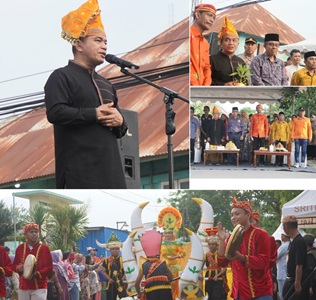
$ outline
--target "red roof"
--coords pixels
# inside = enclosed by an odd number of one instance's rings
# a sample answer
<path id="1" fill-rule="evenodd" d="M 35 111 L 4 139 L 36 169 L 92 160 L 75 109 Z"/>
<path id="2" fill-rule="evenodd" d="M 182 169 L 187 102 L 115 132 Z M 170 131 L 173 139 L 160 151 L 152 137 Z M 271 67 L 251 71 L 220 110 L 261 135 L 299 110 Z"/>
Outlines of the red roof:
<path id="1" fill-rule="evenodd" d="M 295 31 L 282 21 L 276 17 L 267 10 L 258 4 L 251 4 L 242 6 L 225 10 L 216 16 L 216 20 L 213 24 L 211 31 L 219 33 L 223 19 L 225 15 L 231 22 L 234 26 L 237 31 L 264 38 L 265 34 L 270 33 L 278 33 L 280 38 L 280 42 L 284 44 L 290 44 L 298 42 L 305 39 L 305 38 Z"/>

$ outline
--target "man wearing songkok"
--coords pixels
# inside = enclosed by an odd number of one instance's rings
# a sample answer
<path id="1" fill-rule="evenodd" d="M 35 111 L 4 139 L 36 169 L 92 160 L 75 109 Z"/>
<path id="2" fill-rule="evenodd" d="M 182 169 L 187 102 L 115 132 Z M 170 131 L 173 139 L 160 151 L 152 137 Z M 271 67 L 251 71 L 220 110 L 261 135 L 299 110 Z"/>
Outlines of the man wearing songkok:
<path id="1" fill-rule="evenodd" d="M 265 35 L 264 43 L 264 47 L 266 51 L 262 54 L 255 56 L 250 65 L 251 70 L 250 71 L 253 76 L 251 76 L 252 85 L 259 86 L 283 86 L 288 85 L 288 82 L 284 67 L 284 64 L 282 60 L 276 57 L 278 52 L 279 44 L 279 35 L 275 33 L 270 33 Z"/>
<path id="2" fill-rule="evenodd" d="M 212 85 L 227 85 L 231 86 L 236 84 L 236 83 L 239 78 L 230 74 L 236 72 L 238 64 L 246 65 L 242 59 L 235 55 L 239 42 L 239 37 L 237 31 L 227 17 L 224 17 L 221 29 L 218 35 L 218 39 L 220 43 L 222 50 L 218 53 L 211 56 L 211 67 Z"/>
<path id="3" fill-rule="evenodd" d="M 269 135 L 269 125 L 268 120 L 266 115 L 262 113 L 263 108 L 261 104 L 257 104 L 256 109 L 257 113 L 252 116 L 250 122 L 250 135 L 253 142 L 253 150 L 259 150 L 260 147 L 265 147 L 265 143 L 267 139 L 268 141 Z M 259 165 L 262 166 L 264 165 L 264 156 L 260 155 L 260 160 Z"/>
<path id="4" fill-rule="evenodd" d="M 140 298 L 141 291 L 140 289 L 140 285 L 143 275 L 145 278 L 145 282 L 144 292 L 147 300 L 172 300 L 171 282 L 173 278 L 172 272 L 168 266 L 167 267 L 166 261 L 160 259 L 160 253 L 162 241 L 162 234 L 153 229 L 144 232 L 140 238 L 141 245 L 146 255 L 147 259 L 141 266 L 138 276 L 135 283 L 135 287 L 137 292 Z"/>
<path id="5" fill-rule="evenodd" d="M 6 294 L 5 277 L 9 277 L 12 276 L 12 265 L 11 260 L 8 254 L 3 246 L 0 246 L 0 300 L 5 300 L 6 298 Z"/>
<path id="6" fill-rule="evenodd" d="M 97 0 L 89 0 L 76 10 L 71 12 L 62 18 L 62 37 L 72 44 L 74 59 L 69 61 L 68 65 L 53 72 L 46 83 L 45 88 L 45 99 L 48 121 L 54 125 L 56 184 L 56 188 L 126 188 L 126 184 L 121 161 L 117 140 L 126 134 L 127 126 L 119 109 L 116 91 L 110 82 L 96 72 L 94 68 L 104 62 L 107 49 L 107 38 L 101 20 L 99 6 Z"/>
<path id="7" fill-rule="evenodd" d="M 103 275 L 107 280 L 106 295 L 106 300 L 113 300 L 117 299 L 117 295 L 120 298 L 127 296 L 126 288 L 124 284 L 125 277 L 125 273 L 123 267 L 122 257 L 120 255 L 120 248 L 122 247 L 122 243 L 118 236 L 113 232 L 112 232 L 105 247 L 110 251 L 111 255 L 109 257 L 105 258 L 102 265 Z"/>
<path id="8" fill-rule="evenodd" d="M 286 280 L 286 275 L 287 261 L 286 263 L 287 257 L 287 253 L 290 242 L 290 238 L 284 231 L 281 233 L 281 237 L 282 245 L 278 248 L 277 253 L 277 259 L 276 263 L 277 269 L 277 277 L 278 289 L 278 293 L 280 300 L 284 300 L 283 299 L 282 293 L 284 284 Z"/>
<path id="9" fill-rule="evenodd" d="M 13 271 L 19 274 L 20 285 L 19 294 L 19 300 L 44 300 L 47 296 L 47 278 L 52 272 L 53 268 L 52 259 L 49 247 L 39 241 L 39 226 L 33 222 L 24 226 L 24 233 L 26 241 L 17 247 L 13 264 Z M 35 258 L 35 262 L 29 266 L 25 265 L 28 255 L 33 255 Z M 27 270 L 31 274 L 28 279 L 24 278 L 24 274 Z M 23 268 L 30 268 L 30 271 Z"/>
<path id="10" fill-rule="evenodd" d="M 157 223 L 157 227 L 164 229 L 163 239 L 161 249 L 161 258 L 166 261 L 168 267 L 171 269 L 173 277 L 174 278 L 178 277 L 180 273 L 179 272 L 183 270 L 184 266 L 183 262 L 186 255 L 185 247 L 186 247 L 185 243 L 181 241 L 176 241 L 176 233 L 180 228 L 182 224 L 182 217 L 179 211 L 171 206 L 162 209 L 159 213 Z M 173 299 L 180 298 L 179 283 L 175 281 L 171 283 Z"/>
<path id="11" fill-rule="evenodd" d="M 290 139 L 290 134 L 291 136 L 289 124 L 284 120 L 285 116 L 284 112 L 280 112 L 278 115 L 278 120 L 273 123 L 275 125 L 270 127 L 272 141 L 276 146 L 277 148 L 280 143 L 284 148 L 286 148 L 288 143 Z M 276 165 L 281 166 L 283 166 L 284 158 L 284 156 L 280 155 L 281 156 L 276 156 Z"/>
<path id="12" fill-rule="evenodd" d="M 307 264 L 307 247 L 305 242 L 298 230 L 298 224 L 297 219 L 295 215 L 287 215 L 282 218 L 283 229 L 285 233 L 290 236 L 291 240 L 288 250 L 287 259 L 287 277 L 282 292 L 284 300 L 294 299 L 295 300 L 304 300 L 308 299 L 308 291 L 303 283 L 307 284 L 306 283 L 303 274 Z"/>
<path id="13" fill-rule="evenodd" d="M 295 49 L 292 49 L 290 53 L 290 59 L 292 63 L 291 64 L 286 66 L 285 68 L 288 79 L 288 81 L 291 85 L 291 80 L 294 73 L 295 72 L 303 68 L 304 67 L 300 65 L 301 59 L 301 54 L 299 50 Z"/>
<path id="14" fill-rule="evenodd" d="M 207 40 L 204 38 L 203 33 L 205 31 L 210 30 L 216 16 L 216 10 L 214 6 L 210 4 L 200 4 L 195 7 L 193 14 L 194 21 L 190 29 L 190 86 L 210 86 L 211 82 L 210 56 L 210 52 L 209 50 L 210 46 Z"/>
<path id="15" fill-rule="evenodd" d="M 292 126 L 291 137 L 292 141 L 294 141 L 295 145 L 295 168 L 304 167 L 302 168 L 307 168 L 305 161 L 307 149 L 307 145 L 312 139 L 312 134 L 313 136 L 312 130 L 311 123 L 309 118 L 305 117 L 305 110 L 303 107 L 299 108 L 298 117 L 294 118 Z M 301 152 L 301 161 L 299 161 L 299 160 L 300 150 Z"/>
<path id="16" fill-rule="evenodd" d="M 240 149 L 241 141 L 245 140 L 244 139 L 245 125 L 242 119 L 238 114 L 238 107 L 233 107 L 232 110 L 232 115 L 229 117 L 227 125 L 227 135 L 226 137 L 227 141 L 231 141 L 232 142 L 236 145 L 237 149 Z M 228 154 L 228 163 L 231 164 L 237 164 L 237 155 L 235 154 Z"/>
<path id="17" fill-rule="evenodd" d="M 222 142 L 226 141 L 225 140 L 225 128 L 224 121 L 219 118 L 220 114 L 219 110 L 215 105 L 213 108 L 213 117 L 211 121 L 210 120 L 210 125 L 209 129 L 207 133 L 208 138 L 208 142 L 212 145 L 222 145 Z M 213 164 L 218 165 L 222 160 L 222 154 L 218 153 L 213 153 L 215 154 L 211 154 L 211 160 Z"/>
<path id="18" fill-rule="evenodd" d="M 217 230 L 216 226 L 211 228 L 206 228 L 205 231 L 208 235 L 206 239 L 208 243 L 209 251 L 205 255 L 205 263 L 207 270 L 205 276 L 207 279 L 205 283 L 205 295 L 208 294 L 208 299 L 217 300 L 227 299 L 227 293 L 229 289 L 227 285 L 226 272 L 226 268 L 221 268 L 218 263 L 218 245 L 219 241 L 217 235 Z"/>
<path id="19" fill-rule="evenodd" d="M 292 86 L 315 86 L 316 84 L 316 52 L 314 51 L 309 51 L 304 54 L 304 58 L 305 68 L 303 68 L 295 72 L 292 77 L 291 82 L 290 82 Z"/>
<path id="20" fill-rule="evenodd" d="M 237 251 L 231 254 L 232 256 L 225 257 L 225 253 L 226 247 L 231 247 L 230 235 L 225 242 L 227 232 L 223 227 L 221 222 L 218 222 L 218 235 L 219 239 L 218 258 L 218 262 L 220 266 L 225 267 L 231 262 L 233 277 L 233 283 L 231 297 L 235 299 L 244 300 L 257 299 L 272 300 L 273 290 L 273 284 L 270 274 L 269 260 L 270 256 L 270 243 L 268 233 L 264 230 L 251 225 L 252 203 L 245 201 L 239 201 L 234 197 L 232 205 L 231 216 L 231 220 L 234 226 L 242 225 L 244 233 L 241 244 Z"/>

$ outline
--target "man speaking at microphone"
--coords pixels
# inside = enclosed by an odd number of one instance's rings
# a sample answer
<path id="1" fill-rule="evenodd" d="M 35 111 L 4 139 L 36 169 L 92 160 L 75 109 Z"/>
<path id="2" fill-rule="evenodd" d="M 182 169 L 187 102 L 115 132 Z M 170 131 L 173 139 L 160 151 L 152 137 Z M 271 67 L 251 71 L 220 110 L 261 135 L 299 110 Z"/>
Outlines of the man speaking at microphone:
<path id="1" fill-rule="evenodd" d="M 112 188 L 119 189 L 126 188 L 126 184 L 117 143 L 117 139 L 123 137 L 127 130 L 127 125 L 119 109 L 116 91 L 110 82 L 95 72 L 96 67 L 104 62 L 107 49 L 107 40 L 101 20 L 99 6 L 97 0 L 89 0 L 76 10 L 71 12 L 62 18 L 62 37 L 72 44 L 74 59 L 69 61 L 68 65 L 53 72 L 45 85 L 45 98 L 48 121 L 54 124 L 56 183 L 56 188 Z"/>

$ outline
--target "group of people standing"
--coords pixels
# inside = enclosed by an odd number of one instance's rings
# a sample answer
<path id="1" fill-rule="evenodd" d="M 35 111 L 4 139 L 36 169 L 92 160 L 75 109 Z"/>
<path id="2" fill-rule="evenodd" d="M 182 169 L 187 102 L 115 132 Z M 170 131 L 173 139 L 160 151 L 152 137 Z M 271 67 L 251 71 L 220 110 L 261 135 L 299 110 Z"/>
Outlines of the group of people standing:
<path id="1" fill-rule="evenodd" d="M 63 253 L 59 250 L 50 251 L 48 246 L 39 241 L 39 226 L 33 222 L 24 227 L 24 233 L 26 241 L 18 246 L 14 255 L 10 255 L 11 259 L 2 246 L 0 246 L 0 299 L 39 300 L 100 300 L 102 290 L 106 295 L 106 299 L 111 300 L 115 300 L 117 296 L 124 297 L 127 295 L 124 283 L 124 273 L 122 261 L 120 254 L 121 243 L 118 237 L 112 233 L 107 245 L 111 255 L 103 259 L 98 258 L 95 251 L 90 251 L 86 256 L 80 253 L 75 253 L 72 251 L 67 251 Z M 32 264 L 26 263 L 28 255 L 34 256 L 34 260 Z M 8 288 L 11 290 L 8 295 Z"/>
<path id="2" fill-rule="evenodd" d="M 316 51 L 309 51 L 304 54 L 304 66 L 301 66 L 301 52 L 293 48 L 289 61 L 285 64 L 277 55 L 280 44 L 280 38 L 278 33 L 267 33 L 264 38 L 263 46 L 265 49 L 264 53 L 256 55 L 258 42 L 253 36 L 245 38 L 244 53 L 237 54 L 236 51 L 239 45 L 239 36 L 237 31 L 227 17 L 223 18 L 222 25 L 218 36 L 218 40 L 221 48 L 220 52 L 210 55 L 210 43 L 205 39 L 203 34 L 210 32 L 216 17 L 216 8 L 210 4 L 198 4 L 193 12 L 193 23 L 190 29 L 190 86 L 214 86 L 218 85 L 225 86 L 247 85 L 260 86 L 311 86 L 316 85 Z M 249 67 L 249 72 L 244 76 L 237 72 L 238 65 Z"/>
<path id="3" fill-rule="evenodd" d="M 200 139 L 202 162 L 206 143 L 207 142 L 211 145 L 224 145 L 229 141 L 233 142 L 237 148 L 241 150 L 240 160 L 252 164 L 253 162 L 253 151 L 262 148 L 268 149 L 269 145 L 281 146 L 291 152 L 292 142 L 294 143 L 295 153 L 295 167 L 307 168 L 306 159 L 308 143 L 312 142 L 315 128 L 312 127 L 312 122 L 315 123 L 313 119 L 305 117 L 305 110 L 302 106 L 298 111 L 298 115 L 293 115 L 287 122 L 284 112 L 275 113 L 272 121 L 268 121 L 268 116 L 263 113 L 263 107 L 260 103 L 256 107 L 256 114 L 252 114 L 248 116 L 245 110 L 239 111 L 238 107 L 233 107 L 232 112 L 228 118 L 224 115 L 220 116 L 218 108 L 214 106 L 211 116 L 209 106 L 204 106 L 204 113 L 201 117 L 199 122 L 194 116 L 194 108 L 191 108 L 191 163 L 194 163 L 194 153 L 192 150 L 195 145 L 196 140 Z M 222 154 L 213 154 L 211 160 L 213 164 L 219 164 L 223 161 Z M 227 154 L 227 160 L 228 164 L 236 164 L 236 154 Z M 279 166 L 283 166 L 284 160 L 284 156 L 276 156 L 275 164 Z M 265 165 L 264 155 L 259 155 L 259 165 Z"/>

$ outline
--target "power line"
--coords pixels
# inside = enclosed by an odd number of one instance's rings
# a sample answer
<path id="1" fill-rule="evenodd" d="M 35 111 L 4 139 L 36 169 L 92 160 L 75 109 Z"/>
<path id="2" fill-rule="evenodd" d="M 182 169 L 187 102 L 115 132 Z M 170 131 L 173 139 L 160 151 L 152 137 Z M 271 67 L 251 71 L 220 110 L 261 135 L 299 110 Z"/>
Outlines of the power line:
<path id="1" fill-rule="evenodd" d="M 181 38 L 163 43 L 158 44 L 141 48 L 138 48 L 132 51 L 125 52 L 116 54 L 116 56 L 119 56 L 132 53 L 138 51 L 146 50 L 151 48 L 167 44 L 187 39 L 187 37 L 183 38 Z M 26 75 L 8 79 L 6 80 L 0 81 L 0 84 L 22 79 L 24 79 L 30 77 L 41 75 L 46 73 L 50 73 L 54 71 L 54 69 L 50 70 L 49 70 L 31 74 Z"/>

